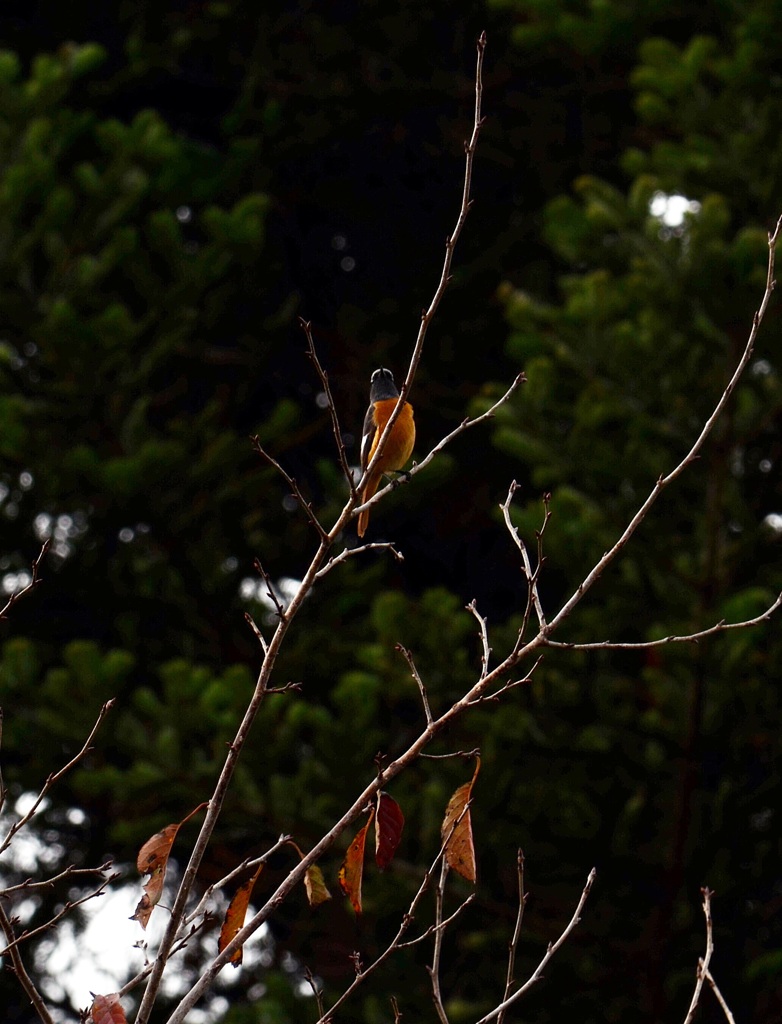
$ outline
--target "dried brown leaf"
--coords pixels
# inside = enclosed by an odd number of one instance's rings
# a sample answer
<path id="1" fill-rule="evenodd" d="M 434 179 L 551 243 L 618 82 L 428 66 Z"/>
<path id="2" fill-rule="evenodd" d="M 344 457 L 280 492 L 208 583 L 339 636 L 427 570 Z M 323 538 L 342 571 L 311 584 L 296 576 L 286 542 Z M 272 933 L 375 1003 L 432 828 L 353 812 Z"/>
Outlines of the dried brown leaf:
<path id="1" fill-rule="evenodd" d="M 153 909 L 158 903 L 162 895 L 165 874 L 170 853 L 173 843 L 180 827 L 208 804 L 202 803 L 186 816 L 181 822 L 170 824 L 147 840 L 141 848 L 137 857 L 137 869 L 141 875 L 149 874 L 150 878 L 143 887 L 144 894 L 130 920 L 137 920 L 145 930 Z"/>
<path id="2" fill-rule="evenodd" d="M 468 881 L 475 883 L 477 875 L 470 810 L 469 806 L 473 787 L 480 769 L 480 758 L 478 758 L 472 779 L 457 789 L 449 801 L 441 828 L 441 835 L 445 844 L 444 855 L 449 866 Z"/>
<path id="3" fill-rule="evenodd" d="M 218 941 L 218 951 L 221 952 L 243 927 L 246 914 L 254 886 L 265 865 L 261 863 L 253 876 L 238 888 L 226 912 Z M 243 950 L 241 946 L 232 953 L 230 961 L 237 968 L 242 962 Z"/>

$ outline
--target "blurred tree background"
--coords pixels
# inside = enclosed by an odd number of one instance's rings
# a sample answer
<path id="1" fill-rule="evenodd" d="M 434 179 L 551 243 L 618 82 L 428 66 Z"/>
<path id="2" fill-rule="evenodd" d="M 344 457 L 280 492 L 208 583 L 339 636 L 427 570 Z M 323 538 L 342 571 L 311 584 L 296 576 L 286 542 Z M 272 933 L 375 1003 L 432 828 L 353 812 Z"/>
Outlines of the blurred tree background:
<path id="1" fill-rule="evenodd" d="M 497 653 L 514 641 L 525 593 L 498 507 L 514 477 L 522 484 L 515 517 L 529 539 L 542 521 L 542 493 L 552 492 L 541 596 L 552 611 L 615 538 L 656 480 L 686 452 L 736 364 L 765 284 L 766 232 L 782 209 L 782 10 L 761 0 L 600 3 L 596 0 L 383 1 L 85 5 L 2 5 L 0 73 L 0 580 L 7 593 L 20 585 L 44 537 L 53 538 L 41 587 L 2 624 L 3 775 L 11 806 L 78 750 L 105 699 L 118 699 L 88 761 L 58 787 L 34 827 L 40 839 L 0 865 L 4 882 L 113 856 L 133 885 L 139 844 L 208 796 L 251 688 L 260 654 L 242 612 L 268 616 L 251 563 L 259 555 L 282 590 L 307 565 L 315 538 L 247 438 L 257 432 L 328 518 L 345 500 L 328 421 L 295 317 L 312 319 L 321 359 L 329 372 L 353 462 L 372 369 L 385 364 L 401 377 L 459 205 L 464 141 L 471 129 L 475 38 L 486 29 L 485 115 L 474 180 L 475 203 L 413 393 L 421 453 L 525 369 L 530 380 L 489 429 L 470 433 L 373 515 L 370 539 L 393 538 L 407 556 L 402 567 L 381 556 L 347 564 L 318 587 L 289 635 L 276 682 L 301 680 L 303 692 L 269 699 L 256 723 L 201 875 L 207 884 L 287 831 L 306 849 L 372 775 L 375 752 L 398 752 L 421 726 L 420 701 L 394 644 L 411 647 L 436 708 L 460 695 L 480 663 L 468 599 L 490 618 Z M 737 1018 L 770 1024 L 782 1014 L 780 887 L 780 634 L 777 622 L 698 645 L 643 653 L 549 654 L 530 686 L 464 720 L 436 749 L 483 749 L 473 811 L 479 864 L 478 898 L 445 941 L 443 987 L 453 1024 L 484 1014 L 500 997 L 516 902 L 515 849 L 525 848 L 530 898 L 516 973 L 522 978 L 569 917 L 590 866 L 598 865 L 598 883 L 578 931 L 524 1007 L 540 1021 L 669 1021 L 683 1018 L 704 940 L 699 886 L 716 889 L 714 972 Z M 782 518 L 778 308 L 773 304 L 749 372 L 698 463 L 670 491 L 558 639 L 643 640 L 758 614 L 781 586 Z M 436 847 L 447 796 L 472 772 L 463 762 L 425 761 L 393 787 L 408 819 L 399 859 L 384 877 L 368 874 L 360 924 L 338 898 L 313 914 L 301 894 L 284 907 L 246 966 L 218 987 L 205 1019 L 239 1023 L 313 1019 L 299 980 L 307 964 L 334 996 L 351 980 L 353 948 L 368 962 L 397 921 Z M 430 1015 L 423 950 L 411 950 L 362 988 L 344 1019 L 389 1021 L 392 993 L 407 1016 Z M 60 942 L 79 942 L 80 931 L 44 936 L 25 955 L 51 1001 L 73 1017 L 69 993 L 50 968 Z M 9 1022 L 33 1019 L 20 987 L 3 972 L 0 995 Z M 13 909 L 33 928 L 69 893 L 64 888 Z M 142 964 L 129 943 L 119 982 Z M 283 855 L 269 867 L 268 889 L 291 863 Z M 321 865 L 333 890 L 341 854 Z M 197 970 L 198 948 L 180 972 Z"/>

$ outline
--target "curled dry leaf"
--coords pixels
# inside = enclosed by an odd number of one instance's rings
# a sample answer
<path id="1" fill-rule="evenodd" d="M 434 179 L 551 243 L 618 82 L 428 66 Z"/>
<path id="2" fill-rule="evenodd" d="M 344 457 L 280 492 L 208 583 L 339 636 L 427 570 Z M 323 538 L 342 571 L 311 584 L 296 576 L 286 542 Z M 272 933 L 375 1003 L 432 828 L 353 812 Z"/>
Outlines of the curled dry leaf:
<path id="1" fill-rule="evenodd" d="M 208 804 L 202 803 L 186 816 L 181 822 L 170 824 L 147 840 L 141 848 L 137 857 L 137 869 L 141 875 L 149 874 L 150 878 L 143 887 L 144 894 L 130 920 L 138 920 L 144 930 L 154 908 L 161 898 L 165 874 L 170 853 L 173 843 L 180 827 Z"/>
<path id="2" fill-rule="evenodd" d="M 480 769 L 480 758 L 478 758 L 472 779 L 457 789 L 449 801 L 441 828 L 441 835 L 445 845 L 444 853 L 447 865 L 471 883 L 475 883 L 477 875 L 469 804 L 473 787 Z"/>
<path id="3" fill-rule="evenodd" d="M 95 995 L 90 1011 L 92 1024 L 127 1024 L 126 1017 L 117 993 L 106 995 Z"/>
<path id="4" fill-rule="evenodd" d="M 330 899 L 331 895 L 325 883 L 322 871 L 318 866 L 313 864 L 306 870 L 304 882 L 308 900 L 310 906 L 316 907 Z"/>
<path id="5" fill-rule="evenodd" d="M 388 867 L 395 853 L 401 838 L 404 825 L 404 816 L 400 806 L 395 800 L 386 793 L 381 791 L 378 794 L 375 824 L 376 854 L 376 863 L 381 871 Z"/>
<path id="6" fill-rule="evenodd" d="M 181 823 L 174 823 L 152 836 L 142 847 L 137 858 L 137 868 L 141 874 L 149 874 L 150 878 L 143 886 L 144 893 L 131 919 L 138 920 L 144 930 L 154 908 L 161 898 L 166 868 L 170 851 Z"/>
<path id="7" fill-rule="evenodd" d="M 253 876 L 238 888 L 226 912 L 218 941 L 218 951 L 221 952 L 243 927 L 245 918 L 251 895 L 258 878 L 265 864 L 261 863 Z M 234 967 L 238 967 L 242 962 L 243 950 L 240 945 L 232 954 L 230 960 Z"/>
<path id="8" fill-rule="evenodd" d="M 348 896 L 356 914 L 362 914 L 362 887 L 363 863 L 367 832 L 373 821 L 375 813 L 373 806 L 367 822 L 355 837 L 347 851 L 345 858 L 339 872 L 339 884 L 344 894 Z"/>

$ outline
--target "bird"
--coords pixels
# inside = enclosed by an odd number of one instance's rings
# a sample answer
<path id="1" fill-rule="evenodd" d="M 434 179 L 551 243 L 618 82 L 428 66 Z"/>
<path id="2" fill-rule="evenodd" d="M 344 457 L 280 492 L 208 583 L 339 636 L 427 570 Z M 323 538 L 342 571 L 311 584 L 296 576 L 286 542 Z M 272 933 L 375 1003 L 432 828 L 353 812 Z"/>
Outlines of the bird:
<path id="1" fill-rule="evenodd" d="M 372 372 L 370 384 L 370 400 L 364 421 L 361 448 L 361 470 L 363 475 L 372 460 L 385 427 L 398 402 L 399 394 L 391 371 L 381 367 Z M 362 504 L 369 500 L 376 492 L 384 474 L 400 470 L 410 458 L 415 440 L 415 426 L 412 405 L 406 401 L 386 441 L 379 459 L 366 480 L 361 497 Z M 364 510 L 359 515 L 357 529 L 358 536 L 363 537 L 369 521 L 369 510 Z"/>

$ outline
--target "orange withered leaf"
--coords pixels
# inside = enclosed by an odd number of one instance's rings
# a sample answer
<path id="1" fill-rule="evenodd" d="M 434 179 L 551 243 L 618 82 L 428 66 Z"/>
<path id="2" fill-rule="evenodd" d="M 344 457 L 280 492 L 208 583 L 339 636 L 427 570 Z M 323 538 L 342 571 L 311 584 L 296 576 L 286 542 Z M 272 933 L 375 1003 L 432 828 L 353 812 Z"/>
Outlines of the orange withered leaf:
<path id="1" fill-rule="evenodd" d="M 473 787 L 480 769 L 480 758 L 478 758 L 472 779 L 457 789 L 449 801 L 441 828 L 441 835 L 445 845 L 444 853 L 446 861 L 450 867 L 467 880 L 473 883 L 476 881 L 476 864 L 469 804 Z"/>
<path id="2" fill-rule="evenodd" d="M 313 864 L 306 870 L 304 882 L 308 900 L 310 906 L 316 907 L 330 899 L 331 895 L 325 883 L 322 871 L 318 866 Z"/>
<path id="3" fill-rule="evenodd" d="M 399 843 L 404 825 L 404 815 L 398 803 L 386 793 L 381 791 L 378 794 L 375 824 L 376 854 L 376 863 L 381 871 L 387 867 L 393 858 Z"/>
<path id="4" fill-rule="evenodd" d="M 340 886 L 344 894 L 348 896 L 355 912 L 359 915 L 362 911 L 362 902 L 361 895 L 364 853 L 367 833 L 375 815 L 374 806 L 370 812 L 368 821 L 355 837 L 349 847 L 338 876 Z"/>
<path id="5" fill-rule="evenodd" d="M 239 887 L 230 903 L 225 916 L 218 941 L 218 951 L 221 952 L 243 927 L 247 910 L 254 886 L 263 869 L 264 865 L 262 862 L 252 877 Z M 243 951 L 241 945 L 232 954 L 230 960 L 234 967 L 238 967 L 242 963 Z"/>
<path id="6" fill-rule="evenodd" d="M 127 1024 L 125 1013 L 119 1001 L 119 996 L 116 992 L 109 995 L 95 995 L 90 1011 L 92 1024 Z"/>
<path id="7" fill-rule="evenodd" d="M 169 825 L 161 831 L 152 836 L 142 847 L 137 858 L 137 869 L 141 875 L 151 874 L 160 868 L 165 872 L 170 851 L 181 823 L 175 823 Z"/>
<path id="8" fill-rule="evenodd" d="M 138 905 L 131 920 L 138 920 L 145 930 L 152 911 L 159 901 L 162 895 L 164 879 L 170 852 L 179 828 L 208 804 L 202 803 L 180 822 L 171 824 L 151 837 L 141 848 L 137 857 L 137 869 L 141 875 L 149 874 L 150 878 L 143 887 L 144 895 Z"/>

